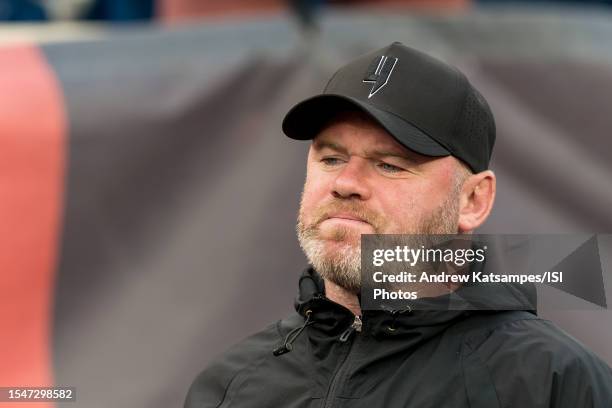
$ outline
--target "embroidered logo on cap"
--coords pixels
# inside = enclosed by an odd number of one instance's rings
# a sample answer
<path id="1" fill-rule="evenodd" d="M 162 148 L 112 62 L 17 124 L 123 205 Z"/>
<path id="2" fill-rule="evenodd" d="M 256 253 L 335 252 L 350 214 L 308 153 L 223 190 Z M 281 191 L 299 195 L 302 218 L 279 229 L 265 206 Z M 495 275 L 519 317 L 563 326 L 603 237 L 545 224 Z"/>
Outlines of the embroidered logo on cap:
<path id="1" fill-rule="evenodd" d="M 368 68 L 365 78 L 363 80 L 364 83 L 373 83 L 372 87 L 368 96 L 369 99 L 387 84 L 395 66 L 398 60 L 396 57 L 388 57 L 383 55 L 378 58 L 374 59 Z"/>

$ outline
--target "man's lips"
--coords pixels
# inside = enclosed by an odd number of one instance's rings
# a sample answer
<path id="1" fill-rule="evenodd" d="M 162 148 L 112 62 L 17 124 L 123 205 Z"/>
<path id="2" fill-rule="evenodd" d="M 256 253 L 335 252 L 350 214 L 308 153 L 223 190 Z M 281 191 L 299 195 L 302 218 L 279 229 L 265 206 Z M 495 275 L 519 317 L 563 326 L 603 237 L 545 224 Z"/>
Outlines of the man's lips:
<path id="1" fill-rule="evenodd" d="M 363 218 L 350 212 L 333 212 L 327 214 L 323 220 L 317 226 L 322 238 L 328 237 L 333 237 L 332 240 L 344 242 L 344 239 L 340 240 L 333 234 L 338 234 L 340 230 L 337 228 L 345 228 L 355 233 L 367 234 L 368 233 L 375 233 L 375 227 Z"/>
<path id="2" fill-rule="evenodd" d="M 337 213 L 331 214 L 325 219 L 336 219 L 353 221 L 357 222 L 368 223 L 368 222 L 361 218 L 353 214 L 349 213 L 343 213 L 345 212 L 341 213 Z"/>

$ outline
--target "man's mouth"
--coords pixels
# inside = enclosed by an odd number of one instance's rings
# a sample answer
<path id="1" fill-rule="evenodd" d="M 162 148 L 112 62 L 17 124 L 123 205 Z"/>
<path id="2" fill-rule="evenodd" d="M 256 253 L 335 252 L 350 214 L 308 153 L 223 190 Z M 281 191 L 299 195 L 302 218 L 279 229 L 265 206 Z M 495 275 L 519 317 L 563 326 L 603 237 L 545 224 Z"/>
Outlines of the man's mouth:
<path id="1" fill-rule="evenodd" d="M 363 222 L 368 223 L 364 219 L 353 214 L 346 212 L 338 212 L 340 213 L 335 213 L 331 214 L 326 218 L 329 219 L 343 219 L 347 220 Z"/>
<path id="2" fill-rule="evenodd" d="M 328 221 L 336 223 L 344 224 L 349 225 L 358 225 L 362 226 L 365 224 L 369 226 L 371 224 L 364 219 L 354 214 L 347 212 L 340 212 L 336 213 L 332 213 L 327 216 L 322 222 Z"/>

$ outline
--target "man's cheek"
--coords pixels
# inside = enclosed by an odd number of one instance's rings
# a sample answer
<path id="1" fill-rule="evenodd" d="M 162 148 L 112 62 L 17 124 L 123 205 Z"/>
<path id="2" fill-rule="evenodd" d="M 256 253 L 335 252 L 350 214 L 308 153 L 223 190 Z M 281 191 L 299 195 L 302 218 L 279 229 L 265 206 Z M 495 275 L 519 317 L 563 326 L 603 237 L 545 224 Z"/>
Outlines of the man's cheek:
<path id="1" fill-rule="evenodd" d="M 321 205 L 326 196 L 326 189 L 322 185 L 309 183 L 307 182 L 304 187 L 303 202 L 304 207 L 306 207 L 311 211 L 315 208 Z"/>
<path id="2" fill-rule="evenodd" d="M 317 205 L 316 201 L 311 193 L 310 193 L 305 190 L 302 201 L 300 211 L 300 215 L 302 222 L 306 225 L 311 225 L 315 221 L 314 219 L 316 215 L 317 209 Z"/>

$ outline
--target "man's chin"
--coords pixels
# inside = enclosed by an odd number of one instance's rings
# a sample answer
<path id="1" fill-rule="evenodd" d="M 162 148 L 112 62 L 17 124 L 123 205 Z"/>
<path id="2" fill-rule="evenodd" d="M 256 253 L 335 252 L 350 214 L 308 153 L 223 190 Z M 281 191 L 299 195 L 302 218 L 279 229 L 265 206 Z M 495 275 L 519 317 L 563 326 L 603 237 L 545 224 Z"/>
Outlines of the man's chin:
<path id="1" fill-rule="evenodd" d="M 348 290 L 359 288 L 360 282 L 361 256 L 360 240 L 336 239 L 325 239 L 320 236 L 315 237 L 311 236 L 298 235 L 300 244 L 311 264 L 315 269 L 324 279 L 329 280 Z"/>
<path id="2" fill-rule="evenodd" d="M 322 243 L 323 250 L 322 255 L 325 260 L 334 264 L 342 264 L 347 262 L 351 263 L 358 259 L 360 264 L 361 251 L 360 241 L 342 241 L 324 240 Z"/>
<path id="3" fill-rule="evenodd" d="M 339 253 L 345 253 L 349 252 L 356 253 L 356 252 L 360 253 L 360 238 L 358 239 L 345 239 L 341 240 L 329 239 L 322 239 L 320 240 L 326 254 L 330 256 L 338 256 Z"/>

